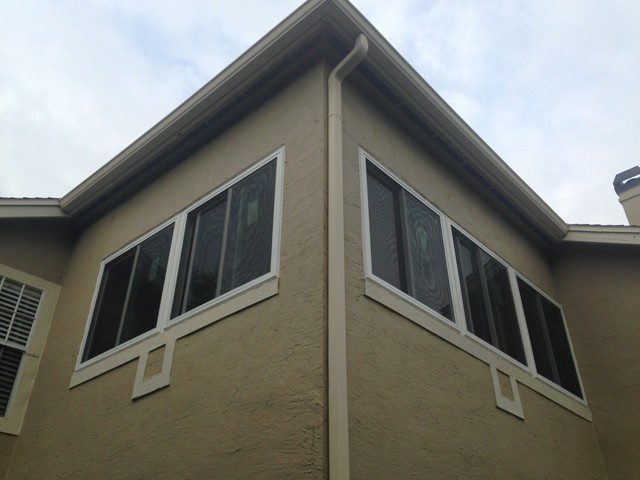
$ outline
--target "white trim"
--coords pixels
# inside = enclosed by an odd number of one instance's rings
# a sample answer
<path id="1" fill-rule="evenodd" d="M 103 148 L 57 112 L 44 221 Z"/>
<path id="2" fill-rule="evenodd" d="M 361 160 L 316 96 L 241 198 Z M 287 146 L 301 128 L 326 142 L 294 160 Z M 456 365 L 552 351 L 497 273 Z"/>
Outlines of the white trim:
<path id="1" fill-rule="evenodd" d="M 434 329 L 432 324 L 421 321 L 417 323 L 477 357 L 485 360 L 485 355 L 479 356 L 473 353 L 478 349 L 471 349 L 461 346 L 464 342 L 443 332 L 454 331 L 461 337 L 468 338 L 483 349 L 491 352 L 498 358 L 504 360 L 526 374 L 532 379 L 538 380 L 587 408 L 586 395 L 574 353 L 562 306 L 527 280 L 507 262 L 488 248 L 484 244 L 430 203 L 423 196 L 379 162 L 360 145 L 358 149 L 360 175 L 362 236 L 365 294 L 380 302 L 391 297 L 380 294 L 381 290 L 372 288 L 375 285 L 416 308 L 450 328 L 444 330 L 440 328 Z M 441 221 L 442 232 L 452 305 L 455 323 L 440 314 L 431 308 L 373 274 L 371 258 L 366 162 L 369 161 L 438 215 Z M 527 365 L 522 363 L 474 334 L 467 329 L 466 321 L 453 239 L 452 226 L 458 230 L 487 254 L 507 269 L 512 297 L 516 313 L 518 327 Z M 517 278 L 521 278 L 561 310 L 568 342 L 584 400 L 537 373 L 534 357 L 519 290 L 517 284 Z M 535 389 L 541 393 L 549 391 L 544 389 Z M 415 322 L 416 316 L 406 317 Z M 391 308 L 401 313 L 397 308 Z M 563 403 L 551 398 L 558 403 Z"/>
<path id="2" fill-rule="evenodd" d="M 520 330 L 528 366 L 530 371 L 535 374 L 537 369 L 528 330 L 526 323 L 526 319 L 519 289 L 517 282 L 517 274 L 513 268 L 509 268 L 509 278 L 519 325 Z"/>
<path id="3" fill-rule="evenodd" d="M 453 309 L 453 293 L 449 284 L 448 285 L 452 303 L 452 309 L 453 319 L 447 318 L 438 312 L 385 281 L 373 273 L 371 260 L 370 233 L 368 219 L 369 206 L 368 203 L 368 191 L 366 167 L 366 161 L 371 161 L 371 163 L 377 167 L 404 188 L 405 184 L 377 161 L 361 147 L 359 147 L 359 152 L 361 160 L 361 170 L 364 170 L 364 174 L 361 180 L 361 185 L 365 192 L 360 196 L 363 200 L 362 215 L 367 218 L 363 220 L 363 229 L 366 222 L 366 237 L 363 233 L 363 239 L 366 238 L 366 256 L 363 261 L 367 266 L 367 270 L 365 270 L 365 278 L 370 278 L 387 288 L 392 290 L 407 301 L 414 303 L 420 308 L 426 309 L 428 313 L 450 325 L 456 325 L 456 319 Z M 438 216 L 442 227 L 444 214 L 434 207 L 413 189 L 409 187 L 404 189 L 406 190 Z M 445 252 L 445 265 L 448 270 L 449 266 L 446 260 L 446 247 L 443 240 L 443 245 Z M 449 271 L 447 275 L 449 278 Z"/>
<path id="4" fill-rule="evenodd" d="M 269 272 L 232 290 L 216 297 L 198 306 L 193 308 L 170 320 L 164 328 L 164 330 L 168 330 L 176 325 L 189 319 L 194 316 L 199 314 L 206 310 L 210 309 L 234 296 L 268 281 L 273 278 L 278 278 L 273 272 Z"/>
<path id="5" fill-rule="evenodd" d="M 422 309 L 410 303 L 371 278 L 365 278 L 365 296 L 396 312 L 401 316 L 421 327 L 488 365 L 494 365 L 504 373 L 514 377 L 518 383 L 525 385 L 546 398 L 587 420 L 592 422 L 592 415 L 587 405 L 548 382 L 543 381 L 507 358 L 504 354 L 500 355 L 494 350 L 488 348 L 469 335 L 463 335 L 452 325 L 448 327 L 441 321 Z"/>
<path id="6" fill-rule="evenodd" d="M 261 284 L 240 292 L 220 303 L 204 311 L 199 315 L 195 315 L 188 321 L 178 323 L 170 326 L 165 330 L 147 338 L 141 340 L 104 358 L 73 373 L 70 380 L 69 388 L 73 388 L 118 367 L 141 357 L 144 353 L 148 353 L 164 345 L 173 340 L 177 340 L 198 330 L 224 319 L 237 312 L 273 296 L 278 293 L 278 278 L 271 278 Z M 134 394 L 136 389 L 134 384 Z"/>
<path id="7" fill-rule="evenodd" d="M 445 253 L 447 260 L 447 265 L 449 270 L 448 274 L 450 283 L 451 299 L 454 311 L 454 318 L 458 327 L 463 335 L 467 335 L 468 331 L 464 306 L 458 270 L 456 255 L 452 236 L 451 221 L 448 217 L 443 216 L 442 226 L 443 230 L 443 240 L 445 248 Z"/>
<path id="8" fill-rule="evenodd" d="M 114 353 L 153 335 L 160 331 L 160 325 L 158 320 L 155 328 L 116 346 L 111 349 L 104 352 L 83 362 L 82 358 L 87 342 L 92 320 L 96 306 L 105 268 L 107 264 L 129 250 L 135 247 L 173 223 L 174 233 L 175 235 L 177 215 L 175 216 L 160 225 L 152 229 L 105 258 L 101 262 L 89 312 L 85 327 L 83 336 L 76 362 L 75 372 Z M 173 241 L 173 235 L 170 250 L 168 262 L 170 262 L 172 257 L 175 253 Z M 165 283 L 162 294 L 164 297 L 167 278 L 165 273 Z M 161 307 L 162 303 L 164 298 L 161 298 Z"/>
<path id="9" fill-rule="evenodd" d="M 267 291 L 271 296 L 275 280 L 276 293 L 280 262 L 285 155 L 285 147 L 283 146 L 271 154 L 266 156 L 231 179 L 187 207 L 167 221 L 138 237 L 102 260 L 92 298 L 91 304 L 70 387 L 77 385 L 140 356 L 144 353 L 147 344 L 165 336 L 165 332 L 183 330 L 175 327 L 208 310 L 227 304 L 233 297 L 246 297 L 246 293 L 255 290 L 259 292 Z M 271 261 L 270 271 L 263 275 L 178 316 L 174 320 L 170 318 L 188 214 L 209 200 L 242 180 L 273 160 L 276 161 Z M 87 342 L 105 268 L 108 263 L 173 223 L 173 233 L 156 327 L 111 349 L 83 362 L 82 358 Z M 134 389 L 137 393 L 141 387 L 136 382 Z M 255 294 L 248 297 L 254 298 Z"/>
<path id="10" fill-rule="evenodd" d="M 505 373 L 500 371 L 493 363 L 490 367 L 497 407 L 502 409 L 523 420 L 525 417 L 517 383 L 514 377 Z M 499 373 L 502 373 L 508 376 L 513 396 L 513 400 L 506 397 L 500 386 Z"/>
<path id="11" fill-rule="evenodd" d="M 533 283 L 518 272 L 514 271 L 516 277 L 528 285 L 543 297 L 559 309 L 562 317 L 564 330 L 568 340 L 571 355 L 578 379 L 581 391 L 584 397 L 585 398 L 581 398 L 540 374 L 536 369 L 533 370 L 534 376 L 549 384 L 553 387 L 577 400 L 587 406 L 586 394 L 584 388 L 577 361 L 575 355 L 568 327 L 567 328 L 565 313 L 562 305 L 547 294 Z M 526 318 L 524 318 L 524 310 L 523 312 L 523 317 L 526 327 Z M 528 339 L 528 326 L 526 329 Z M 520 297 L 519 292 L 518 288 L 518 297 Z"/>

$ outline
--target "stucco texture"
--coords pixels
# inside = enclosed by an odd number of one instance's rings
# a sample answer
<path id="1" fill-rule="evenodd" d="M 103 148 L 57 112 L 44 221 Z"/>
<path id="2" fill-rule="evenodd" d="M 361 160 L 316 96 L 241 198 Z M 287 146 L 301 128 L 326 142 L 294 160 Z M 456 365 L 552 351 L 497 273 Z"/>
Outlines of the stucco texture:
<path id="1" fill-rule="evenodd" d="M 57 284 L 61 283 L 72 243 L 65 226 L 60 220 L 26 219 L 14 220 L 2 219 L 0 223 L 0 230 L 2 237 L 0 244 L 0 263 L 44 279 Z"/>
<path id="2" fill-rule="evenodd" d="M 640 323 L 637 318 L 640 307 L 640 257 L 634 247 L 571 246 L 559 259 L 556 266 L 557 281 L 585 387 L 594 418 L 594 423 L 610 480 L 637 479 L 640 471 L 640 456 L 638 450 L 640 443 L 640 382 Z"/>
<path id="3" fill-rule="evenodd" d="M 345 177 L 345 204 L 347 299 L 347 337 L 351 479 L 447 479 L 454 478 L 477 479 L 604 479 L 604 468 L 592 424 L 524 386 L 519 387 L 525 414 L 524 421 L 497 408 L 488 365 L 372 300 L 364 296 L 358 154 L 358 146 L 362 147 L 523 274 L 551 295 L 557 295 L 550 261 L 525 235 L 496 213 L 496 209 L 460 180 L 440 161 L 389 120 L 389 115 L 360 95 L 353 85 L 347 83 L 343 98 Z"/>
<path id="4" fill-rule="evenodd" d="M 211 478 L 240 479 L 325 478 L 327 461 L 326 394 L 326 270 L 325 68 L 318 64 L 194 154 L 89 227 L 80 236 L 68 264 L 57 309 L 21 435 L 17 439 L 15 453 L 7 474 L 7 479 L 67 478 L 118 479 L 141 478 Z M 131 399 L 136 363 L 132 362 L 69 390 L 69 382 L 77 357 L 101 260 L 283 145 L 286 151 L 282 246 L 279 294 L 177 341 L 170 386 L 132 403 Z"/>

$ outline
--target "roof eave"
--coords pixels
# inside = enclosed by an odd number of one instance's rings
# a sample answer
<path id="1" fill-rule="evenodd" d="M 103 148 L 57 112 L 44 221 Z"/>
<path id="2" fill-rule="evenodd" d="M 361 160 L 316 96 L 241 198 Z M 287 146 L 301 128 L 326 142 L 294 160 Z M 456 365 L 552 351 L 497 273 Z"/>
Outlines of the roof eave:
<path id="1" fill-rule="evenodd" d="M 198 122 L 204 113 L 222 106 L 248 79 L 256 77 L 270 63 L 281 59 L 304 32 L 327 20 L 348 38 L 353 39 L 359 33 L 364 33 L 369 39 L 371 48 L 365 63 L 402 95 L 405 102 L 410 102 L 443 140 L 451 143 L 463 153 L 464 159 L 486 178 L 498 194 L 511 204 L 549 239 L 556 241 L 566 236 L 568 229 L 567 224 L 487 145 L 419 75 L 363 16 L 348 2 L 341 0 L 310 0 L 300 7 L 206 85 L 113 159 L 60 199 L 60 206 L 69 216 L 76 216 L 106 195 L 109 191 L 135 173 L 141 172 L 152 158 L 168 148 Z"/>
<path id="2" fill-rule="evenodd" d="M 66 213 L 62 211 L 58 199 L 15 198 L 0 198 L 0 219 L 26 219 L 43 218 L 62 219 L 67 218 Z"/>
<path id="3" fill-rule="evenodd" d="M 573 243 L 596 244 L 619 245 L 636 246 L 640 245 L 640 227 L 634 226 L 617 226 L 595 225 L 569 225 L 567 235 L 561 239 L 561 243 L 569 244 Z"/>

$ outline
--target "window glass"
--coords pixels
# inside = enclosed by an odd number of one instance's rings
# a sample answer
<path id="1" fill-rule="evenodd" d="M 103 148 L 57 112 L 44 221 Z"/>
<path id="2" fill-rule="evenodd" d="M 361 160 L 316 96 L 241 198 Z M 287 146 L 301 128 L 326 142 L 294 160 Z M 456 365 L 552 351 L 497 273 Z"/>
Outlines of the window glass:
<path id="1" fill-rule="evenodd" d="M 230 191 L 230 199 L 231 205 L 229 215 L 221 293 L 225 293 L 269 272 L 271 264 L 272 236 L 274 204 L 276 162 L 272 161 L 251 175 L 232 187 Z"/>
<path id="2" fill-rule="evenodd" d="M 373 274 L 451 320 L 453 316 L 440 220 L 439 216 L 414 196 L 403 188 L 371 163 L 367 161 L 367 186 L 372 270 Z"/>
<path id="3" fill-rule="evenodd" d="M 407 290 L 410 295 L 424 304 L 429 306 L 447 318 L 452 319 L 451 302 L 440 220 L 439 216 L 412 195 L 403 191 L 401 195 L 406 228 Z"/>
<path id="4" fill-rule="evenodd" d="M 101 282 L 98 299 L 92 320 L 83 359 L 87 360 L 156 327 L 173 231 L 173 224 L 163 229 L 111 261 L 105 266 Z"/>
<path id="5" fill-rule="evenodd" d="M 190 213 L 187 218 L 187 224 L 182 256 L 184 263 L 187 267 L 182 270 L 178 280 L 178 289 L 182 294 L 176 295 L 173 311 L 173 317 L 213 299 L 216 295 L 218 284 L 218 279 L 227 202 L 227 192 L 224 192 Z"/>
<path id="6" fill-rule="evenodd" d="M 453 235 L 466 319 L 468 330 L 480 338 L 496 347 L 521 363 L 526 364 L 525 356 L 509 279 L 507 268 L 456 229 L 453 227 Z"/>
<path id="7" fill-rule="evenodd" d="M 253 280 L 269 272 L 271 267 L 271 259 L 275 190 L 276 160 L 273 160 L 227 190 L 189 213 L 172 312 L 173 318 Z"/>
<path id="8" fill-rule="evenodd" d="M 521 297 L 531 344 L 538 373 L 579 397 L 583 398 L 572 353 L 560 308 L 546 298 L 521 279 L 517 279 Z"/>
<path id="9" fill-rule="evenodd" d="M 405 290 L 401 275 L 401 247 L 399 241 L 400 227 L 398 223 L 399 217 L 399 204 L 397 196 L 397 188 L 394 189 L 384 181 L 383 173 L 369 164 L 368 169 L 368 186 L 369 220 L 372 268 L 374 274 L 388 283 L 401 290 Z"/>

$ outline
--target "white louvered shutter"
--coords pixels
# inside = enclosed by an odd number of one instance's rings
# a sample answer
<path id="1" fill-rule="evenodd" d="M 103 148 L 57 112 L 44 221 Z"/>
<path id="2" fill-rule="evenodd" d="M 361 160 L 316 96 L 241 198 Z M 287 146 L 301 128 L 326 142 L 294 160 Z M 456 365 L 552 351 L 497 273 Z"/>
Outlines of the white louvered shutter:
<path id="1" fill-rule="evenodd" d="M 42 291 L 6 277 L 0 276 L 0 415 L 4 417 L 15 382 L 23 355 L 26 349 L 36 317 L 42 296 Z"/>

